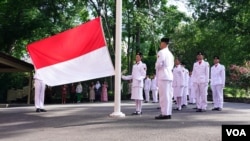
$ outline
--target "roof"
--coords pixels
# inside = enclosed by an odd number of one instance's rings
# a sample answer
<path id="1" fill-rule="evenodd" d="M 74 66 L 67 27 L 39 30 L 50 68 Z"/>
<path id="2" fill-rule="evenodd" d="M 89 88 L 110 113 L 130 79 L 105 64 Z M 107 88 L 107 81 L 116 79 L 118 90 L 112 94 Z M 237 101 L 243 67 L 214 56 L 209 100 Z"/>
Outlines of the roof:
<path id="1" fill-rule="evenodd" d="M 31 64 L 21 60 L 14 57 L 1 52 L 0 53 L 0 72 L 30 72 L 34 70 L 34 68 L 33 64 Z"/>

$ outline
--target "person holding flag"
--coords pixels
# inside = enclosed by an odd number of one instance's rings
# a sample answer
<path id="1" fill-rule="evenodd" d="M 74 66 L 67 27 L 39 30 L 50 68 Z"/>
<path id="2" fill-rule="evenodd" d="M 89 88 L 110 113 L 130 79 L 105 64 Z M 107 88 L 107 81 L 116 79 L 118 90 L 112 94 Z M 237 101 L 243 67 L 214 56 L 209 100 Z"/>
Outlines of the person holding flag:
<path id="1" fill-rule="evenodd" d="M 122 79 L 127 80 L 132 80 L 132 86 L 131 99 L 135 100 L 136 107 L 136 111 L 131 115 L 140 115 L 142 114 L 142 110 L 143 92 L 143 85 L 144 81 L 143 81 L 146 77 L 146 71 L 147 67 L 146 64 L 141 61 L 142 59 L 142 53 L 137 53 L 136 56 L 136 64 L 133 65 L 132 74 L 127 76 L 122 75 Z"/>

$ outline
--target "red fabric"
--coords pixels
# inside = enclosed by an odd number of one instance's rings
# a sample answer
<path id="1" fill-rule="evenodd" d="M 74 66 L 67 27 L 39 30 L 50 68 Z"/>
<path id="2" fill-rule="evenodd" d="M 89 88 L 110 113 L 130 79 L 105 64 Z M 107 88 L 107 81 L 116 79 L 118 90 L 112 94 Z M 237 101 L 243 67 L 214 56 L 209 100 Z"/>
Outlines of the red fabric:
<path id="1" fill-rule="evenodd" d="M 95 19 L 74 28 L 63 32 L 58 34 L 36 42 L 32 43 L 27 46 L 27 49 L 30 55 L 34 65 L 36 69 L 42 68 L 72 59 L 81 56 L 99 48 L 107 46 L 106 45 L 105 39 L 104 37 L 101 24 L 101 18 L 99 17 Z"/>

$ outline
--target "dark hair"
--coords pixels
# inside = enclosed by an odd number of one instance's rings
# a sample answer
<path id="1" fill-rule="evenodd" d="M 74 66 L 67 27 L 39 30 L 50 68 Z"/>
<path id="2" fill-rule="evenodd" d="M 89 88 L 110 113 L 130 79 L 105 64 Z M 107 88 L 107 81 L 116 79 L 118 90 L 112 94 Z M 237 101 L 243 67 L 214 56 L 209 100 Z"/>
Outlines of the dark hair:
<path id="1" fill-rule="evenodd" d="M 166 42 L 164 43 L 169 44 L 169 38 L 164 38 L 166 37 L 162 38 L 161 37 L 161 42 Z"/>

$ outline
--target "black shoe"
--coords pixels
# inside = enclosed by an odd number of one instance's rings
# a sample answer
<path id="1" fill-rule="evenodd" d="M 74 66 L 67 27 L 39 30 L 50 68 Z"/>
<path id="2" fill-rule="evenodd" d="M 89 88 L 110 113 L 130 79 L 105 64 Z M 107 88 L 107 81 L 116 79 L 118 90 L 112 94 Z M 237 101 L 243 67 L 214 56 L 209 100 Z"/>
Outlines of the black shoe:
<path id="1" fill-rule="evenodd" d="M 36 112 L 40 112 L 40 109 L 38 108 L 37 107 Z"/>
<path id="2" fill-rule="evenodd" d="M 131 114 L 132 115 L 142 115 L 142 112 L 139 112 L 137 111 Z"/>
<path id="3" fill-rule="evenodd" d="M 157 107 L 157 109 L 162 109 L 159 107 Z"/>
<path id="4" fill-rule="evenodd" d="M 218 107 L 214 108 L 213 107 L 212 111 L 217 111 L 218 109 Z"/>
<path id="5" fill-rule="evenodd" d="M 174 110 L 178 111 L 182 111 L 181 110 L 180 108 L 174 108 Z"/>
<path id="6" fill-rule="evenodd" d="M 160 116 L 156 116 L 155 119 L 160 119 L 158 120 L 163 119 L 171 119 L 171 115 L 158 115 Z"/>
<path id="7" fill-rule="evenodd" d="M 44 109 L 40 109 L 40 112 L 48 112 Z"/>
<path id="8" fill-rule="evenodd" d="M 188 107 L 184 104 L 180 107 L 184 108 Z"/>
<path id="9" fill-rule="evenodd" d="M 192 109 L 197 109 L 197 107 L 196 107 Z"/>
<path id="10" fill-rule="evenodd" d="M 196 112 L 202 112 L 202 109 L 197 109 Z"/>
<path id="11" fill-rule="evenodd" d="M 146 103 L 148 103 L 148 101 L 143 102 Z"/>
<path id="12" fill-rule="evenodd" d="M 206 112 L 206 109 L 201 109 L 201 112 Z"/>

